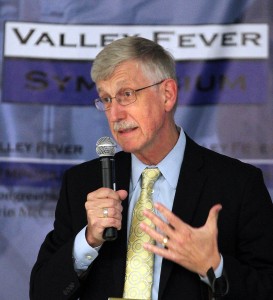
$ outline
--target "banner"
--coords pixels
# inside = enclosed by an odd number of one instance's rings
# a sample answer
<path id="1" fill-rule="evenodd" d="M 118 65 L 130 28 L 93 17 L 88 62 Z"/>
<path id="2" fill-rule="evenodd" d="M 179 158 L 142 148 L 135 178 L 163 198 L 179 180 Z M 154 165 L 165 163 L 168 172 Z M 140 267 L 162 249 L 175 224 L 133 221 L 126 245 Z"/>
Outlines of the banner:
<path id="1" fill-rule="evenodd" d="M 176 122 L 198 143 L 213 150 L 253 164 L 262 169 L 268 189 L 273 199 L 273 84 L 271 79 L 273 75 L 272 52 L 273 6 L 269 0 L 218 1 L 162 0 L 120 2 L 116 1 L 78 1 L 62 0 L 51 2 L 40 0 L 33 3 L 23 0 L 19 3 L 2 1 L 0 13 L 1 26 L 0 31 L 1 49 L 0 154 L 0 279 L 3 287 L 0 292 L 0 300 L 28 300 L 29 278 L 31 269 L 36 259 L 40 245 L 53 225 L 55 208 L 64 171 L 74 165 L 96 157 L 95 144 L 100 137 L 110 135 L 105 115 L 94 108 L 93 99 L 97 97 L 96 88 L 90 77 L 90 70 L 95 57 L 104 46 L 119 38 L 134 35 L 146 37 L 160 44 L 172 53 L 175 59 L 179 90 Z"/>
<path id="2" fill-rule="evenodd" d="M 177 72 L 178 80 L 182 87 L 179 93 L 179 104 L 186 104 L 243 103 L 258 103 L 266 101 L 266 94 L 257 97 L 256 90 L 261 91 L 268 75 L 266 71 L 269 45 L 267 24 L 200 25 L 196 26 L 147 26 L 131 25 L 111 26 L 111 34 L 108 26 L 89 25 L 67 25 L 40 23 L 12 22 L 5 22 L 4 59 L 3 102 L 18 103 L 31 103 L 69 105 L 90 105 L 90 97 L 94 98 L 97 96 L 95 86 L 89 75 L 90 63 L 104 46 L 119 38 L 134 35 L 146 37 L 160 44 L 170 51 L 177 62 Z M 16 75 L 17 81 L 15 86 L 9 84 Z M 258 71 L 262 79 L 257 83 L 256 76 Z M 216 100 L 213 96 L 218 89 L 220 94 Z M 204 61 L 207 61 L 205 74 L 203 74 Z M 226 71 L 227 59 L 233 60 L 227 63 L 229 67 Z M 195 98 L 190 97 L 194 94 Z"/>

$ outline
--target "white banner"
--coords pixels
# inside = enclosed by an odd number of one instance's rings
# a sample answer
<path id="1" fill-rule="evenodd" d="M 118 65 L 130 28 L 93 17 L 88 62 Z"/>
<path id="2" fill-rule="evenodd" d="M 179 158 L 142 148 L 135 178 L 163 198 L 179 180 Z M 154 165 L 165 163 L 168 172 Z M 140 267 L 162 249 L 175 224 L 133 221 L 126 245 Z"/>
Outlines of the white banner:
<path id="1" fill-rule="evenodd" d="M 268 57 L 268 24 L 242 24 L 220 25 L 178 26 L 141 26 L 135 25 L 131 26 L 125 25 L 120 26 L 94 25 L 77 25 L 36 23 L 20 22 L 6 22 L 5 31 L 5 38 L 4 55 L 8 57 L 24 57 L 44 59 L 63 59 L 92 60 L 102 49 L 106 45 L 117 39 L 127 36 L 135 35 L 145 37 L 154 41 L 160 44 L 171 52 L 176 60 L 188 60 L 232 58 L 239 59 L 253 58 L 258 59 L 263 59 Z"/>

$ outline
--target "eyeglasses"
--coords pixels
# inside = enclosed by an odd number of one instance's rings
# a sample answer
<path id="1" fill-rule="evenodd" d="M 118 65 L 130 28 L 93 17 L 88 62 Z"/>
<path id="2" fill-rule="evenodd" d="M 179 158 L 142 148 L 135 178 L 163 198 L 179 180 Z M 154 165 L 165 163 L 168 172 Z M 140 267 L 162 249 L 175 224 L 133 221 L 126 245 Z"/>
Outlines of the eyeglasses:
<path id="1" fill-rule="evenodd" d="M 113 99 L 115 98 L 118 103 L 123 106 L 126 106 L 135 102 L 136 100 L 136 93 L 140 91 L 160 84 L 165 81 L 165 79 L 151 85 L 134 90 L 129 88 L 123 89 L 120 90 L 114 97 L 110 97 L 98 98 L 94 100 L 96 108 L 100 111 L 105 111 L 110 109 L 111 108 L 112 100 Z"/>

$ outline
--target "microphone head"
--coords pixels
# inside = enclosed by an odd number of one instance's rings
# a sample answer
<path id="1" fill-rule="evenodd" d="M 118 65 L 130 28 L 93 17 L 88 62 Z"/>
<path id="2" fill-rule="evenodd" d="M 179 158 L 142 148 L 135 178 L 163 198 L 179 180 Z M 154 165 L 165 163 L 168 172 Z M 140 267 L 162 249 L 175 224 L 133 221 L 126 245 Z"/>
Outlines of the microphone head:
<path id="1" fill-rule="evenodd" d="M 116 148 L 117 146 L 113 139 L 110 137 L 102 137 L 97 141 L 96 146 L 96 151 L 100 158 L 101 157 L 105 157 L 114 156 L 115 154 Z"/>

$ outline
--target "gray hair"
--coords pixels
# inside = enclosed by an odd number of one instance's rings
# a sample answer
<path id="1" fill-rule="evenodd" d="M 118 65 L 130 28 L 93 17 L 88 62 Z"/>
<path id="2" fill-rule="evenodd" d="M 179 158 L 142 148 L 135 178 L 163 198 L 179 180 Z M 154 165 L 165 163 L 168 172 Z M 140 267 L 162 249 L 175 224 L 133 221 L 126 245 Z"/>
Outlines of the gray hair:
<path id="1" fill-rule="evenodd" d="M 140 63 L 140 65 L 145 75 L 159 81 L 168 78 L 176 79 L 175 62 L 171 54 L 160 45 L 150 40 L 140 37 L 132 36 L 130 37 L 126 37 L 115 41 L 105 47 L 95 58 L 91 71 L 91 77 L 94 82 L 102 80 L 107 80 L 113 73 L 116 67 L 128 60 L 135 60 Z"/>

